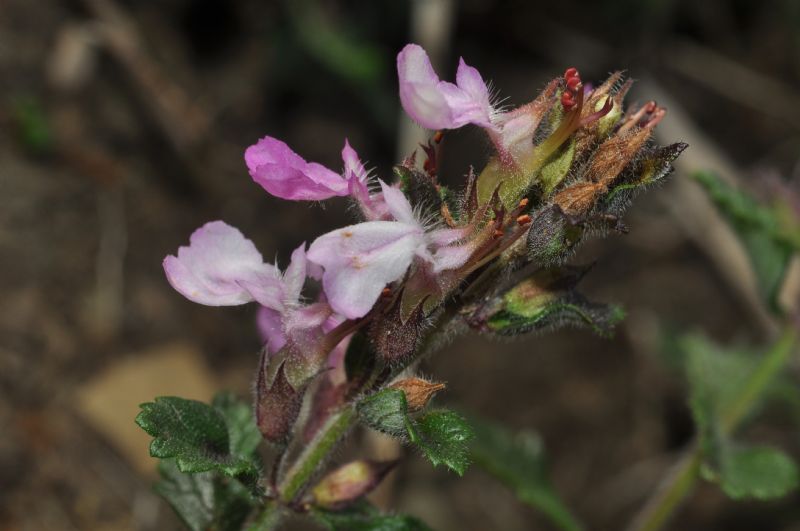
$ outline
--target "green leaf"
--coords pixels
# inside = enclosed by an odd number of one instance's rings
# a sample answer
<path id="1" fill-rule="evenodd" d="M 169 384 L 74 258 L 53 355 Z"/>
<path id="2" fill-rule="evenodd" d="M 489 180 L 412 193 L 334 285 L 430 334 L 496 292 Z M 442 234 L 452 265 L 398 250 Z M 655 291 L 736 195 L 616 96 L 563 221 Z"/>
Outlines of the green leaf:
<path id="1" fill-rule="evenodd" d="M 390 515 L 382 514 L 368 503 L 364 501 L 342 511 L 313 510 L 314 518 L 331 531 L 430 531 L 429 527 L 415 517 L 403 515 Z"/>
<path id="2" fill-rule="evenodd" d="M 525 431 L 515 434 L 499 426 L 470 418 L 470 424 L 474 427 L 475 439 L 471 446 L 471 456 L 476 465 L 482 468 L 510 488 L 521 501 L 540 511 L 555 525 L 560 529 L 568 531 L 578 531 L 583 528 L 572 515 L 555 491 L 549 479 L 545 462 L 546 457 L 541 440 L 538 435 L 529 431 Z"/>
<path id="3" fill-rule="evenodd" d="M 395 437 L 406 438 L 413 429 L 407 414 L 408 410 L 406 398 L 404 392 L 398 389 L 387 388 L 367 397 L 358 404 L 358 413 L 362 421 L 371 428 Z"/>
<path id="4" fill-rule="evenodd" d="M 747 498 L 770 499 L 782 497 L 798 487 L 798 468 L 794 461 L 784 453 L 776 449 L 765 447 L 744 447 L 729 450 L 722 463 L 718 479 L 721 487 L 728 496 L 735 499 Z"/>
<path id="5" fill-rule="evenodd" d="M 357 409 L 362 422 L 374 429 L 417 445 L 424 455 L 436 466 L 443 464 L 461 476 L 469 465 L 469 460 L 467 443 L 472 437 L 471 429 L 462 417 L 451 411 L 441 410 L 427 413 L 415 420 L 409 417 L 406 396 L 401 389 L 387 388 L 368 397 L 360 402 Z"/>
<path id="6" fill-rule="evenodd" d="M 175 458 L 180 471 L 189 473 L 218 470 L 229 476 L 254 473 L 258 470 L 253 459 L 234 454 L 231 450 L 231 440 L 225 417 L 219 410 L 202 402 L 175 397 L 159 397 L 153 402 L 145 403 L 140 406 L 142 410 L 136 419 L 136 423 L 154 438 L 150 446 L 151 456 L 161 458 Z M 253 443 L 244 436 L 233 442 L 245 447 Z"/>
<path id="7" fill-rule="evenodd" d="M 239 530 L 253 508 L 252 500 L 246 488 L 235 479 L 223 477 L 213 472 L 205 472 L 190 474 L 182 473 L 173 459 L 164 459 L 159 464 L 159 471 L 162 478 L 155 486 L 156 492 L 165 498 L 190 529 L 194 531 L 204 531 L 211 529 L 218 531 L 232 531 Z"/>
<path id="8" fill-rule="evenodd" d="M 238 399 L 233 393 L 223 392 L 216 395 L 211 404 L 222 413 L 228 430 L 230 453 L 235 456 L 244 457 L 251 457 L 261 442 L 262 437 L 254 418 L 252 407 L 248 404 Z"/>
<path id="9" fill-rule="evenodd" d="M 701 472 L 705 479 L 718 483 L 724 492 L 732 498 L 753 498 L 766 499 L 783 496 L 798 486 L 798 471 L 794 462 L 785 454 L 769 448 L 745 446 L 731 439 L 733 433 L 745 417 L 751 413 L 768 394 L 769 389 L 792 352 L 795 340 L 793 333 L 788 333 L 765 355 L 759 357 L 745 350 L 723 350 L 702 337 L 694 335 L 686 336 L 679 341 L 679 346 L 685 353 L 685 360 L 690 388 L 690 406 L 698 430 L 703 460 Z"/>
<path id="10" fill-rule="evenodd" d="M 459 475 L 463 475 L 470 463 L 468 442 L 474 437 L 472 429 L 460 415 L 448 410 L 438 410 L 426 414 L 416 421 L 416 430 L 410 433 L 412 442 L 418 445 L 422 451 L 434 466 L 445 465 Z"/>
<path id="11" fill-rule="evenodd" d="M 740 349 L 724 350 L 700 335 L 687 335 L 678 340 L 678 345 L 685 355 L 686 369 L 690 387 L 690 397 L 689 404 L 703 444 L 711 453 L 712 447 L 718 445 L 722 420 L 738 401 L 741 389 L 745 386 L 757 363 L 757 359 L 753 353 Z"/>
<path id="12" fill-rule="evenodd" d="M 712 201 L 740 238 L 747 252 L 756 275 L 761 293 L 773 310 L 777 311 L 777 297 L 792 255 L 800 250 L 797 236 L 787 233 L 781 226 L 779 215 L 771 209 L 758 203 L 755 199 L 743 191 L 732 187 L 711 173 L 701 172 L 695 174 L 694 178 L 701 184 Z"/>

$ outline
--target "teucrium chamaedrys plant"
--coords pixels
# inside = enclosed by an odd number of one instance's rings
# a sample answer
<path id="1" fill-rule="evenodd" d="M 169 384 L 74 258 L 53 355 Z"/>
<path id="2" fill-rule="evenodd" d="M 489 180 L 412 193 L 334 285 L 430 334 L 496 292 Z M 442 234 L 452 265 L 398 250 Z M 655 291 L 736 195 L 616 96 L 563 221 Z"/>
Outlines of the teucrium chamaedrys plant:
<path id="1" fill-rule="evenodd" d="M 356 204 L 359 221 L 297 246 L 285 271 L 266 262 L 250 240 L 223 221 L 209 222 L 191 235 L 190 244 L 163 261 L 170 284 L 191 301 L 214 306 L 260 303 L 258 323 L 266 341 L 255 378 L 255 429 L 244 406 L 222 396 L 209 405 L 167 396 L 145 405 L 137 421 L 154 439 L 150 453 L 165 460 L 161 491 L 193 529 L 275 528 L 288 512 L 310 513 L 331 529 L 421 529 L 424 525 L 412 517 L 382 515 L 361 501 L 393 464 L 359 459 L 322 476 L 330 455 L 357 422 L 413 445 L 433 463 L 462 474 L 468 465 L 473 431 L 461 416 L 449 410 L 429 410 L 428 401 L 444 386 L 408 375 L 418 361 L 455 334 L 469 330 L 484 334 L 509 336 L 568 324 L 585 325 L 605 335 L 623 315 L 618 308 L 589 302 L 574 289 L 588 268 L 564 265 L 576 246 L 589 235 L 626 230 L 619 218 L 635 193 L 666 176 L 685 145 L 653 146 L 650 134 L 666 113 L 652 101 L 633 111 L 623 111 L 623 99 L 631 84 L 616 72 L 594 90 L 584 85 L 574 67 L 552 82 L 530 103 L 506 112 L 494 105 L 480 73 L 460 60 L 455 84 L 438 79 L 423 48 L 410 43 L 397 57 L 400 99 L 405 110 L 421 126 L 439 131 L 423 149 L 424 162 L 412 154 L 394 169 L 394 178 L 372 178 L 346 140 L 341 173 L 303 159 L 282 141 L 266 136 L 244 152 L 251 178 L 273 196 L 296 201 L 322 201 L 341 195 Z M 437 154 L 443 131 L 471 124 L 484 128 L 494 150 L 485 168 L 478 175 L 469 168 L 462 189 L 450 190 L 437 181 Z M 255 453 L 260 438 L 279 449 L 279 458 L 264 468 Z M 321 290 L 315 301 L 302 297 L 305 286 L 320 282 Z"/>

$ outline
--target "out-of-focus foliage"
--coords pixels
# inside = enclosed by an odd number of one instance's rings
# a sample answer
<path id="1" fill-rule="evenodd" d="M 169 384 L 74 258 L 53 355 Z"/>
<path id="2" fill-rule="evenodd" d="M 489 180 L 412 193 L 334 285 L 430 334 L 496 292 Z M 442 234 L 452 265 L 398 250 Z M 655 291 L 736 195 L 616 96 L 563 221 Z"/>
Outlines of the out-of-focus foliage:
<path id="1" fill-rule="evenodd" d="M 540 436 L 530 431 L 514 433 L 500 426 L 471 418 L 469 423 L 475 428 L 475 439 L 471 446 L 471 457 L 475 463 L 510 488 L 519 500 L 542 512 L 553 524 L 566 531 L 578 531 L 583 527 L 570 512 L 556 492 L 551 483 L 547 472 L 545 451 Z"/>
<path id="2" fill-rule="evenodd" d="M 783 282 L 787 267 L 794 253 L 800 251 L 800 226 L 787 226 L 781 220 L 786 220 L 773 209 L 760 204 L 746 192 L 732 187 L 711 173 L 702 172 L 693 175 L 697 182 L 701 184 L 715 205 L 737 233 L 747 251 L 757 277 L 760 290 L 772 309 L 777 310 L 777 297 Z"/>
<path id="3" fill-rule="evenodd" d="M 779 450 L 761 446 L 750 446 L 732 438 L 741 423 L 757 409 L 784 366 L 795 345 L 794 334 L 789 333 L 763 356 L 747 350 L 721 348 L 701 336 L 691 335 L 681 338 L 679 344 L 685 355 L 686 372 L 690 387 L 690 406 L 698 430 L 703 460 L 700 472 L 704 478 L 719 484 L 723 491 L 733 498 L 752 498 L 767 499 L 780 497 L 798 487 L 798 468 L 791 458 Z"/>
<path id="4" fill-rule="evenodd" d="M 168 501 L 175 511 L 192 531 L 204 531 L 210 529 L 222 531 L 231 531 L 241 529 L 241 525 L 255 506 L 253 499 L 245 486 L 235 479 L 224 477 L 216 472 L 182 473 L 173 459 L 163 459 L 159 465 L 159 472 L 162 479 L 155 485 L 155 490 Z"/>

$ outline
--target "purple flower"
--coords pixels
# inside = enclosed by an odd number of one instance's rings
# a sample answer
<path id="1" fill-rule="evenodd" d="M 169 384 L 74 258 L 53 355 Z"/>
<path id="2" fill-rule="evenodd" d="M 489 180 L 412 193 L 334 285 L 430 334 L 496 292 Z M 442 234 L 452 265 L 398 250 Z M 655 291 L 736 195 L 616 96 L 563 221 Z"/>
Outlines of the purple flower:
<path id="1" fill-rule="evenodd" d="M 368 221 L 335 230 L 318 238 L 310 246 L 307 255 L 309 260 L 323 267 L 324 271 L 322 278 L 324 291 L 334 311 L 350 319 L 362 318 L 373 307 L 386 285 L 399 279 L 404 275 L 416 257 L 431 265 L 434 273 L 462 266 L 472 253 L 472 249 L 451 245 L 464 238 L 467 229 L 441 229 L 428 232 L 416 218 L 408 201 L 401 191 L 380 181 L 383 199 L 393 220 Z"/>
<path id="2" fill-rule="evenodd" d="M 305 243 L 292 252 L 291 262 L 283 274 L 276 266 L 266 263 L 251 241 L 245 238 L 239 230 L 219 220 L 206 224 L 191 235 L 189 247 L 179 247 L 177 256 L 167 256 L 164 261 L 164 267 L 168 280 L 176 290 L 194 302 L 211 306 L 238 305 L 256 301 L 262 305 L 257 318 L 258 327 L 270 352 L 275 352 L 285 345 L 288 338 L 301 333 L 327 332 L 343 321 L 342 317 L 334 314 L 331 308 L 324 300 L 307 306 L 301 302 L 301 294 L 307 276 L 318 276 L 317 266 L 306 261 Z"/>
<path id="3" fill-rule="evenodd" d="M 400 97 L 403 108 L 418 124 L 430 129 L 455 129 L 470 123 L 491 129 L 495 127 L 492 122 L 495 112 L 490 102 L 489 91 L 479 72 L 460 59 L 456 77 L 456 84 L 440 80 L 434 70 L 424 49 L 415 44 L 407 44 L 398 55 L 397 64 Z"/>
<path id="4" fill-rule="evenodd" d="M 353 180 L 360 182 L 367 179 L 367 174 L 356 153 L 346 140 L 342 155 L 345 165 L 345 177 L 315 162 L 307 162 L 283 142 L 267 135 L 245 151 L 245 160 L 251 177 L 268 192 L 277 197 L 290 200 L 322 200 L 337 196 L 346 196 L 350 194 L 348 181 Z"/>
<path id="5" fill-rule="evenodd" d="M 206 224 L 191 235 L 189 247 L 180 247 L 176 256 L 167 256 L 163 262 L 164 270 L 171 285 L 187 298 L 197 303 L 214 306 L 240 305 L 256 300 L 265 306 L 280 307 L 284 288 L 280 273 L 275 266 L 263 262 L 263 258 L 251 241 L 245 238 L 239 230 L 221 221 L 214 221 Z"/>
<path id="6" fill-rule="evenodd" d="M 415 255 L 430 258 L 426 245 L 424 230 L 414 217 L 411 206 L 401 191 L 381 182 L 384 200 L 395 221 L 369 221 L 335 230 L 320 237 L 310 245 L 307 259 L 322 266 L 324 270 L 322 280 L 324 290 L 330 304 L 335 311 L 350 319 L 362 317 L 373 307 L 385 285 L 402 277 L 410 265 Z"/>
<path id="7" fill-rule="evenodd" d="M 345 145 L 342 151 L 342 157 L 344 164 L 344 176 L 348 184 L 348 189 L 350 196 L 356 200 L 362 213 L 366 220 L 371 221 L 386 219 L 390 217 L 390 213 L 381 193 L 374 194 L 370 194 L 367 184 L 369 180 L 368 174 L 357 154 L 352 148 L 347 140 L 345 140 Z"/>
<path id="8" fill-rule="evenodd" d="M 366 220 L 386 219 L 389 214 L 381 193 L 370 194 L 368 186 L 369 175 L 355 150 L 350 145 L 347 139 L 341 153 L 344 165 L 343 174 L 338 174 L 320 164 L 307 162 L 293 151 L 283 142 L 267 135 L 245 151 L 245 160 L 252 178 L 271 194 L 277 197 L 290 200 L 322 200 L 337 196 L 352 196 L 357 202 Z"/>

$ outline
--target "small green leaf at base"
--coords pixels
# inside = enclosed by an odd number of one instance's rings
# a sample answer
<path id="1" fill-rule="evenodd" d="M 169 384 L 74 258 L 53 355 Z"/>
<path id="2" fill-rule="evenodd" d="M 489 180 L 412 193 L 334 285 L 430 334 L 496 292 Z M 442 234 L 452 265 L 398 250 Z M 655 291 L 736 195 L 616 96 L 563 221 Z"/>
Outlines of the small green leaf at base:
<path id="1" fill-rule="evenodd" d="M 409 417 L 408 403 L 404 392 L 397 388 L 386 388 L 364 399 L 358 404 L 358 413 L 362 422 L 373 429 L 415 444 L 434 466 L 444 465 L 462 476 L 469 464 L 468 442 L 472 437 L 472 430 L 463 418 L 452 411 L 440 410 L 427 413 L 418 418 Z"/>
<path id="2" fill-rule="evenodd" d="M 408 410 L 406 397 L 403 391 L 399 389 L 387 388 L 367 397 L 358 404 L 358 412 L 361 419 L 367 426 L 391 436 L 404 438 L 408 436 L 409 419 L 407 415 Z"/>
<path id="3" fill-rule="evenodd" d="M 472 429 L 460 415 L 448 410 L 439 410 L 428 413 L 416 421 L 415 426 L 416 430 L 412 434 L 412 441 L 418 445 L 423 453 L 431 462 L 435 466 L 444 465 L 459 475 L 463 475 L 470 463 L 468 443 L 474 436 Z"/>

